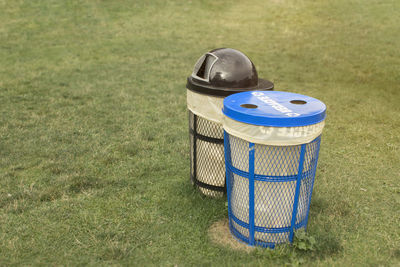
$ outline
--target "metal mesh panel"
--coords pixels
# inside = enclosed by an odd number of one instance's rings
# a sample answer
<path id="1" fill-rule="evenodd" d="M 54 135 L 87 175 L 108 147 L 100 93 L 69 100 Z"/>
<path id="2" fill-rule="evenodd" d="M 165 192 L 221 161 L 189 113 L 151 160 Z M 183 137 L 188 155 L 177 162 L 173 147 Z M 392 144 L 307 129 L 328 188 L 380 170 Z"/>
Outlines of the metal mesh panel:
<path id="1" fill-rule="evenodd" d="M 296 220 L 296 224 L 305 221 L 305 228 L 308 219 L 309 207 L 310 207 L 312 191 L 318 158 L 319 147 L 320 143 L 320 138 L 318 138 L 313 142 L 309 143 L 306 148 L 304 159 L 303 171 L 306 175 L 303 174 L 302 177 L 300 189 L 298 210 Z"/>
<path id="2" fill-rule="evenodd" d="M 191 178 L 192 182 L 198 187 L 202 193 L 208 196 L 216 197 L 223 196 L 225 189 L 225 167 L 222 125 L 203 118 L 196 115 L 189 110 L 189 130 L 190 136 Z"/>
<path id="3" fill-rule="evenodd" d="M 231 161 L 232 166 L 238 169 L 243 171 L 248 172 L 249 163 L 249 157 L 248 153 L 244 154 L 242 152 L 248 150 L 249 144 L 247 141 L 241 139 L 234 136 L 230 136 L 231 143 L 230 148 L 231 154 L 234 155 L 243 154 L 241 157 L 232 157 L 231 159 L 232 163 Z"/>
<path id="4" fill-rule="evenodd" d="M 238 238 L 247 243 L 267 247 L 273 247 L 277 244 L 292 241 L 294 230 L 306 227 L 319 150 L 320 137 L 307 144 L 292 146 L 272 146 L 253 144 L 231 135 L 225 132 L 225 151 L 228 192 L 228 209 L 231 232 Z"/>

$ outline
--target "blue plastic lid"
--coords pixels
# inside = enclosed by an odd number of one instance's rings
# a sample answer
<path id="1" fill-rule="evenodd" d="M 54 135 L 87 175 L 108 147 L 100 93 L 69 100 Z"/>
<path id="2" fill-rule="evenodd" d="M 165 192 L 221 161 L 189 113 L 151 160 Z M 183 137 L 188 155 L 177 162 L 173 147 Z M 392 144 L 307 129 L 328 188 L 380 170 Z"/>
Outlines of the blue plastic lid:
<path id="1" fill-rule="evenodd" d="M 319 100 L 311 97 L 299 94 L 279 91 L 254 91 L 252 92 L 245 92 L 234 94 L 225 98 L 223 104 L 223 113 L 228 117 L 234 120 L 249 124 L 264 126 L 281 127 L 294 127 L 310 125 L 318 123 L 324 120 L 326 116 L 326 105 Z"/>

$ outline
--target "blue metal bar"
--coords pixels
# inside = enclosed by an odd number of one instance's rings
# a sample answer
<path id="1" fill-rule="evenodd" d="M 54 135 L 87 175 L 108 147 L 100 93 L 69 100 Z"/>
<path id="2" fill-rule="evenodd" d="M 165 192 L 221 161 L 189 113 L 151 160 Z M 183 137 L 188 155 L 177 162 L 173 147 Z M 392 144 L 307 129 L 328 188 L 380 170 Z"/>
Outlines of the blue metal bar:
<path id="1" fill-rule="evenodd" d="M 254 228 L 256 232 L 267 233 L 285 233 L 290 232 L 291 227 L 284 227 L 270 228 L 258 226 L 255 226 Z M 240 226 L 244 228 L 249 229 L 249 224 L 239 219 L 233 214 L 231 214 L 230 217 L 231 220 Z M 303 220 L 295 225 L 295 229 L 301 228 L 302 227 L 306 225 L 306 220 Z"/>
<path id="2" fill-rule="evenodd" d="M 271 242 L 266 242 L 257 240 L 256 242 L 255 242 L 257 246 L 261 246 L 262 247 L 274 249 L 276 245 L 275 243 Z"/>
<path id="3" fill-rule="evenodd" d="M 225 180 L 227 191 L 228 211 L 228 218 L 231 218 L 231 211 L 230 194 L 231 190 L 230 183 L 231 182 L 230 179 L 231 174 L 229 168 L 231 166 L 230 149 L 229 139 L 229 135 L 224 129 L 224 147 L 225 159 L 225 163 L 226 171 L 225 169 L 226 177 L 226 182 Z"/>
<path id="4" fill-rule="evenodd" d="M 272 176 L 256 174 L 255 173 L 254 178 L 256 181 L 271 182 L 284 182 L 297 181 L 298 177 L 298 174 L 294 175 L 282 176 Z M 246 172 L 238 169 L 231 165 L 227 166 L 232 173 L 236 174 L 245 178 L 249 178 L 249 173 Z M 303 177 L 307 177 L 312 174 L 312 172 L 315 170 L 311 169 L 303 173 Z"/>
<path id="5" fill-rule="evenodd" d="M 231 226 L 230 225 L 230 230 L 234 237 L 238 239 L 238 240 L 247 244 L 249 244 L 249 239 L 243 235 L 233 227 Z M 257 240 L 256 242 L 255 240 L 255 244 L 259 246 L 271 248 L 273 249 L 275 247 L 275 243 L 271 242 L 266 242 Z"/>
<path id="6" fill-rule="evenodd" d="M 249 195 L 249 244 L 253 246 L 254 244 L 254 209 L 254 158 L 254 153 L 255 147 L 254 143 L 249 143 Z"/>
<path id="7" fill-rule="evenodd" d="M 234 237 L 247 244 L 249 243 L 249 239 L 242 234 L 234 227 L 233 226 L 231 223 L 229 226 L 229 228 Z"/>
<path id="8" fill-rule="evenodd" d="M 236 174 L 245 178 L 249 178 L 249 173 L 238 169 L 231 165 L 228 166 L 228 167 L 231 172 Z"/>
<path id="9" fill-rule="evenodd" d="M 305 221 L 305 229 L 307 229 L 308 220 L 310 209 L 311 200 L 315 178 L 317 166 L 318 160 L 321 137 L 322 136 L 319 136 L 317 142 L 317 146 L 315 151 L 314 152 L 316 159 L 315 157 L 315 162 L 313 167 L 311 168 L 314 172 L 312 176 L 311 177 L 312 180 L 311 185 L 309 198 L 308 203 L 307 211 Z"/>
<path id="10" fill-rule="evenodd" d="M 302 144 L 301 147 L 299 164 L 298 171 L 298 175 L 296 185 L 296 189 L 294 199 L 293 209 L 292 216 L 290 231 L 289 240 L 291 242 L 293 241 L 293 237 L 296 219 L 297 216 L 298 204 L 300 190 L 303 167 L 304 163 L 304 157 L 306 148 L 306 144 Z"/>
<path id="11" fill-rule="evenodd" d="M 249 224 L 239 219 L 233 214 L 231 214 L 231 218 L 234 222 L 240 226 L 245 228 L 248 229 L 249 229 Z"/>

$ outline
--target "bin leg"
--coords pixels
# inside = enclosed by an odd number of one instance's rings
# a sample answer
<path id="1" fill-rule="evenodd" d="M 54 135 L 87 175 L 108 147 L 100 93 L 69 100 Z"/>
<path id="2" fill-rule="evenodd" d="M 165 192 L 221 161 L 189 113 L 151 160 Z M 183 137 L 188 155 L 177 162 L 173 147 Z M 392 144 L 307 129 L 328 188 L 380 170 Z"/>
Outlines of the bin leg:
<path id="1" fill-rule="evenodd" d="M 304 157 L 306 148 L 306 144 L 303 144 L 301 147 L 299 163 L 297 178 L 296 185 L 294 200 L 292 216 L 290 230 L 289 241 L 293 243 L 293 236 L 295 228 L 296 218 L 297 217 L 298 205 L 300 189 L 302 179 L 302 175 L 304 162 Z"/>
<path id="2" fill-rule="evenodd" d="M 249 143 L 249 244 L 253 246 L 255 242 L 254 237 L 254 224 L 255 226 L 254 217 L 254 210 L 255 212 L 254 205 L 254 183 L 255 185 L 254 179 L 255 175 L 254 174 L 254 157 L 255 147 L 254 143 Z"/>

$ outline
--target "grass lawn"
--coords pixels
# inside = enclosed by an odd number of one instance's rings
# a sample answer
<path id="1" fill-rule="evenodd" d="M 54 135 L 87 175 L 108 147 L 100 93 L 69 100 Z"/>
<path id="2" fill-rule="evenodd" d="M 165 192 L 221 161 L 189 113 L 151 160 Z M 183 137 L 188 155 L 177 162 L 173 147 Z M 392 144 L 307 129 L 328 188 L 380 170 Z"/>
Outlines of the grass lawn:
<path id="1" fill-rule="evenodd" d="M 74 1 L 0 0 L 0 264 L 37 265 L 215 265 L 313 265 L 356 266 L 400 265 L 400 0 L 357 0 L 286 0 L 234 1 L 128 1 L 112 0 Z M 272 80 L 276 89 L 314 96 L 327 104 L 328 116 L 323 136 L 308 225 L 308 235 L 316 239 L 315 250 L 305 252 L 286 245 L 275 250 L 257 249 L 247 253 L 213 243 L 207 233 L 212 223 L 227 217 L 225 199 L 205 199 L 191 185 L 189 179 L 189 155 L 185 84 L 195 62 L 204 52 L 219 47 L 233 47 L 246 53 L 256 65 L 260 77 Z"/>

